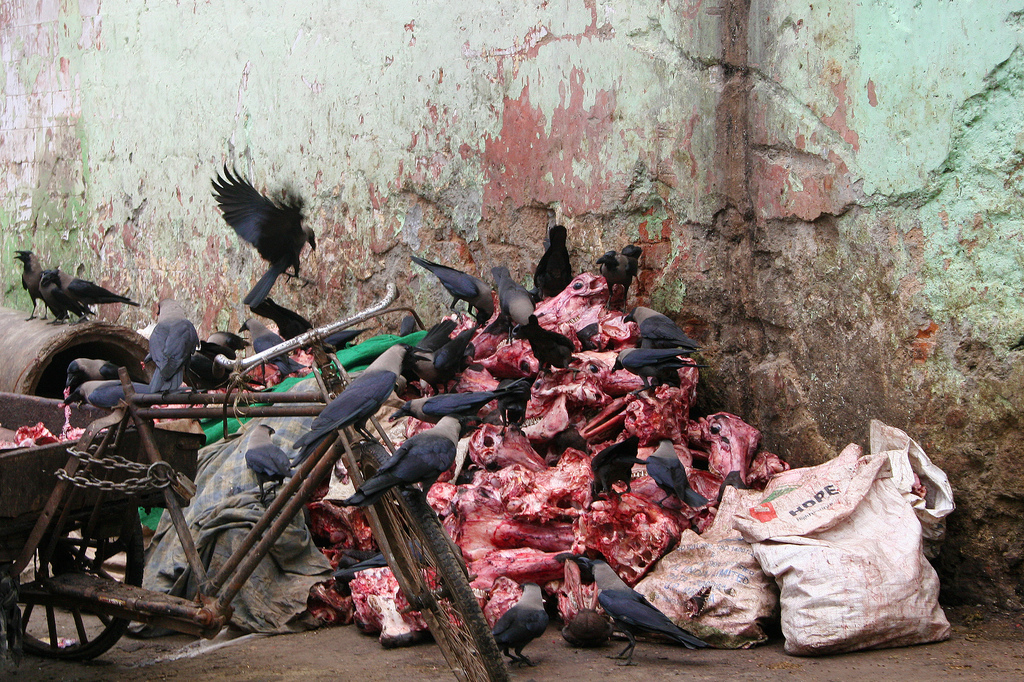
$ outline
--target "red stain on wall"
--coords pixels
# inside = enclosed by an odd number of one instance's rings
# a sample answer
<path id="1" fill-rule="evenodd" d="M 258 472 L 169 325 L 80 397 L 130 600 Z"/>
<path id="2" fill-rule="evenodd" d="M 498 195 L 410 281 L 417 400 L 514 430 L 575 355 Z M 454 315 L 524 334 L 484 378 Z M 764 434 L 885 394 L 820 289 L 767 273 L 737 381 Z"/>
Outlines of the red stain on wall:
<path id="1" fill-rule="evenodd" d="M 615 109 L 615 93 L 604 89 L 597 92 L 593 106 L 584 108 L 584 74 L 574 67 L 567 82 L 562 84 L 562 101 L 551 114 L 550 133 L 543 111 L 531 105 L 529 85 L 525 86 L 519 99 L 504 99 L 501 130 L 497 137 L 486 137 L 484 153 L 484 171 L 487 179 L 484 194 L 484 210 L 498 211 L 503 202 L 511 201 L 513 205 L 547 204 L 560 201 L 567 212 L 578 214 L 600 207 L 602 192 L 610 182 L 610 173 L 598 155 L 612 131 L 612 113 Z"/>
<path id="2" fill-rule="evenodd" d="M 836 109 L 830 116 L 822 117 L 820 121 L 839 134 L 855 151 L 859 151 L 859 135 L 848 126 L 848 108 L 851 102 L 847 93 L 848 85 L 845 77 L 832 85 L 832 90 L 837 99 Z"/>

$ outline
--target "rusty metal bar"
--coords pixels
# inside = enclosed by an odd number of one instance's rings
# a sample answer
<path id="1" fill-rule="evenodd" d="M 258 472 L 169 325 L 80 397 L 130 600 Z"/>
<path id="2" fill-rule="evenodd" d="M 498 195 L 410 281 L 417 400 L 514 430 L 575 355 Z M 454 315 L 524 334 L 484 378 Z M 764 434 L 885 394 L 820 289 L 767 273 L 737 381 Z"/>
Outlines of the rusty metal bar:
<path id="1" fill-rule="evenodd" d="M 276 542 L 294 517 L 300 511 L 333 468 L 341 453 L 332 444 L 326 453 L 322 453 L 320 448 L 309 459 L 316 459 L 315 465 L 309 475 L 305 477 L 295 495 L 289 498 L 268 530 L 260 537 L 259 541 L 244 557 L 232 574 L 229 582 L 218 596 L 213 608 L 218 612 L 224 609 L 228 609 L 235 596 Z M 271 515 L 265 512 L 264 518 Z M 293 479 L 300 477 L 296 475 Z"/>
<path id="2" fill-rule="evenodd" d="M 345 319 L 313 329 L 264 351 L 242 359 L 231 360 L 222 355 L 217 355 L 214 361 L 218 364 L 239 373 L 243 373 L 249 369 L 272 359 L 280 355 L 309 345 L 315 342 L 322 342 L 327 336 L 382 313 L 395 298 L 397 291 L 394 283 L 388 283 L 384 298 L 371 306 Z"/>
<path id="3" fill-rule="evenodd" d="M 230 410 L 229 417 L 235 418 L 285 417 L 318 416 L 324 407 L 324 403 L 319 403 L 302 405 L 237 407 Z M 143 419 L 196 419 L 219 418 L 223 416 L 223 407 L 199 407 L 189 408 L 182 408 L 140 408 L 136 411 Z"/>
<path id="4" fill-rule="evenodd" d="M 276 517 L 310 474 L 323 454 L 332 443 L 328 437 L 311 456 L 307 458 L 280 489 L 274 499 L 228 559 L 220 565 L 209 581 L 210 594 L 216 594 L 257 542 Z"/>
<path id="5" fill-rule="evenodd" d="M 186 393 L 165 395 L 161 394 L 136 394 L 132 401 L 137 407 L 147 407 L 155 405 L 216 405 L 241 403 L 247 405 L 287 403 L 311 403 L 323 401 L 322 395 L 314 390 L 303 392 L 244 392 L 234 393 L 230 395 L 230 400 L 225 400 L 229 395 L 225 393 Z"/>
<path id="6" fill-rule="evenodd" d="M 170 516 L 189 565 L 195 575 L 201 593 L 207 582 L 207 576 L 190 531 L 182 513 L 180 504 L 169 486 L 163 488 L 165 507 Z M 139 409 L 131 402 L 135 394 L 127 371 L 121 367 L 119 374 L 126 397 L 127 408 L 136 426 L 140 441 L 150 461 L 154 463 L 162 460 L 150 429 L 149 422 L 139 414 Z"/>

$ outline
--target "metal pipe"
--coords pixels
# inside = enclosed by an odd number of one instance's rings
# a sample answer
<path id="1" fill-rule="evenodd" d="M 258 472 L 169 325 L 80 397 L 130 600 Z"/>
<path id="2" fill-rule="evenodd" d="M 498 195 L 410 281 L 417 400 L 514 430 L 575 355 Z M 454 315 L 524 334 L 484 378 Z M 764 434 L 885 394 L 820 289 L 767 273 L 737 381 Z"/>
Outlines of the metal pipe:
<path id="1" fill-rule="evenodd" d="M 308 403 L 323 403 L 323 398 L 319 391 L 306 391 L 293 393 L 289 392 L 243 392 L 231 394 L 229 405 L 238 403 L 247 404 Z M 203 404 L 220 405 L 225 404 L 227 393 L 183 393 L 179 395 L 145 394 L 136 394 L 132 401 L 136 406 L 145 407 L 156 405 L 188 405 Z"/>
<path id="2" fill-rule="evenodd" d="M 370 307 L 342 320 L 313 329 L 264 351 L 242 359 L 231 360 L 223 355 L 219 355 L 213 360 L 218 364 L 235 372 L 242 373 L 253 367 L 266 362 L 280 355 L 309 345 L 315 341 L 322 341 L 325 337 L 376 315 L 385 309 L 396 298 L 396 288 L 394 283 L 388 283 L 384 298 Z"/>
<path id="3" fill-rule="evenodd" d="M 325 406 L 322 402 L 302 405 L 260 406 L 230 408 L 228 418 L 290 417 L 318 416 Z M 138 414 L 145 419 L 216 419 L 222 417 L 224 411 L 222 407 L 197 407 L 191 408 L 184 407 L 180 408 L 138 408 Z"/>

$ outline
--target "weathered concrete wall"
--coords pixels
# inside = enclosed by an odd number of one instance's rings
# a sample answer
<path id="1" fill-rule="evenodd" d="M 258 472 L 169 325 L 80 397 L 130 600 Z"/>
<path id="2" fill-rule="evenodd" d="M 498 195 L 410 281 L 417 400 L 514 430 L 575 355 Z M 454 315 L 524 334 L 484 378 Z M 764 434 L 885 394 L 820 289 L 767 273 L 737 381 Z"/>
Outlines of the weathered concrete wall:
<path id="1" fill-rule="evenodd" d="M 33 247 L 46 261 L 126 291 L 147 304 L 140 311 L 106 311 L 129 324 L 146 325 L 156 299 L 173 294 L 187 303 L 202 331 L 239 323 L 242 298 L 261 270 L 261 262 L 221 221 L 210 196 L 210 177 L 223 162 L 233 163 L 269 191 L 287 183 L 304 195 L 319 247 L 305 268 L 317 290 L 279 282 L 274 297 L 315 319 L 327 320 L 378 297 L 390 279 L 424 312 L 444 301 L 435 282 L 408 265 L 411 252 L 485 272 L 500 262 L 527 279 L 551 220 L 567 223 L 576 267 L 585 268 L 603 251 L 637 241 L 646 249 L 638 294 L 683 322 L 705 343 L 714 371 L 706 406 L 734 411 L 764 430 L 766 445 L 798 465 L 821 462 L 849 441 L 866 442 L 867 419 L 876 417 L 910 431 L 951 475 L 960 504 L 940 565 L 948 598 L 1019 608 L 1024 541 L 1020 421 L 1024 359 L 1009 347 L 1024 331 L 1024 247 L 1020 238 L 1024 157 L 1022 99 L 1024 2 L 718 0 L 443 3 L 426 2 L 180 3 L 17 1 L 0 1 L 3 72 L 0 106 L 0 265 L 4 304 L 28 307 L 10 252 Z"/>

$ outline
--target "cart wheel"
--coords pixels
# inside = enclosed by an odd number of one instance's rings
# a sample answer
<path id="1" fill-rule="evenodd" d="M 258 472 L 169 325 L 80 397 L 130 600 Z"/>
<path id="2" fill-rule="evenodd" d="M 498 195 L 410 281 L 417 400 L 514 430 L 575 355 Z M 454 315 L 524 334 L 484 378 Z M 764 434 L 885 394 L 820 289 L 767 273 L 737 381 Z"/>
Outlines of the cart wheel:
<path id="1" fill-rule="evenodd" d="M 20 598 L 23 609 L 24 649 L 30 653 L 45 657 L 67 660 L 88 660 L 103 654 L 120 639 L 131 621 L 91 611 L 86 607 L 57 605 L 47 594 L 44 581 L 51 576 L 71 572 L 84 573 L 125 584 L 141 586 L 144 564 L 144 553 L 141 527 L 136 510 L 132 508 L 113 532 L 100 534 L 112 536 L 82 540 L 79 525 L 58 540 L 50 560 L 44 563 L 35 562 L 35 579 L 21 585 Z M 45 538 L 40 547 L 44 547 L 49 543 Z"/>
<path id="2" fill-rule="evenodd" d="M 508 669 L 470 585 L 461 556 L 456 556 L 457 547 L 442 527 L 436 514 L 418 490 L 408 490 L 400 493 L 395 489 L 374 505 L 379 515 L 397 564 L 391 567 L 396 574 L 400 572 L 415 593 L 405 595 L 412 607 L 422 613 L 435 640 L 456 677 L 465 682 L 502 682 L 509 679 Z M 381 445 L 364 442 L 360 446 L 369 450 L 362 460 L 374 470 L 390 456 Z"/>

